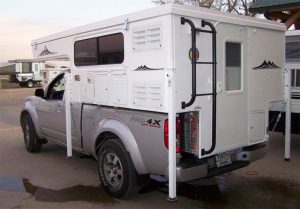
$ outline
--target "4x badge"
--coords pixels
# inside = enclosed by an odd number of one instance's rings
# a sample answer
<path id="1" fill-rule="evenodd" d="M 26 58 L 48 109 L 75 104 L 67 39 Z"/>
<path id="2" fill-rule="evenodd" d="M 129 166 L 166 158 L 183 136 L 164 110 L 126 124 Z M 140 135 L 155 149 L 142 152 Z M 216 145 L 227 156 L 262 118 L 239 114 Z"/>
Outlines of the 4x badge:
<path id="1" fill-rule="evenodd" d="M 151 119 L 148 120 L 141 124 L 144 126 L 148 126 L 151 127 L 160 128 L 160 124 L 161 120 Z"/>
<path id="2" fill-rule="evenodd" d="M 161 120 L 154 119 L 150 118 L 150 119 L 148 118 L 144 118 L 135 116 L 131 118 L 131 121 L 139 124 L 143 126 L 157 128 L 161 128 Z"/>

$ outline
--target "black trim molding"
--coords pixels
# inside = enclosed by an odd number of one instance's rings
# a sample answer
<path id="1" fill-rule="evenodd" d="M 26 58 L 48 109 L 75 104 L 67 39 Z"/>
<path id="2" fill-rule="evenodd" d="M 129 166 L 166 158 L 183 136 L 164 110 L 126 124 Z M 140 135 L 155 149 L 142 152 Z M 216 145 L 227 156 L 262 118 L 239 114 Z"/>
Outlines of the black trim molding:
<path id="1" fill-rule="evenodd" d="M 266 69 L 278 69 L 281 67 L 277 66 L 274 62 L 263 60 L 265 61 L 260 65 L 256 67 L 252 68 L 253 70 Z"/>

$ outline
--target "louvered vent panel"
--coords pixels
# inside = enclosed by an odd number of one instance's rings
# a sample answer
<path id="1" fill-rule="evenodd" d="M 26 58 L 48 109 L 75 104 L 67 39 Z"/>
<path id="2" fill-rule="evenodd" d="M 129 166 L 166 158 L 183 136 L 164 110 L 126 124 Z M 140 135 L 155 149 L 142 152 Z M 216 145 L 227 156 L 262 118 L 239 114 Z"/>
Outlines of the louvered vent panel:
<path id="1" fill-rule="evenodd" d="M 160 85 L 155 86 L 153 85 L 148 87 L 148 94 L 150 106 L 156 108 L 161 108 L 162 106 L 162 89 Z"/>
<path id="2" fill-rule="evenodd" d="M 133 103 L 135 106 L 149 108 L 157 108 L 161 109 L 163 106 L 163 90 L 160 84 L 134 84 L 133 89 Z"/>
<path id="3" fill-rule="evenodd" d="M 143 29 L 134 30 L 133 33 L 133 49 L 136 51 L 144 50 L 155 49 L 161 48 L 161 29 L 159 26 L 155 26 L 157 27 L 154 27 Z"/>
<path id="4" fill-rule="evenodd" d="M 134 84 L 133 91 L 133 95 L 134 105 L 139 106 L 145 106 L 147 103 L 147 89 L 144 85 L 140 84 Z"/>

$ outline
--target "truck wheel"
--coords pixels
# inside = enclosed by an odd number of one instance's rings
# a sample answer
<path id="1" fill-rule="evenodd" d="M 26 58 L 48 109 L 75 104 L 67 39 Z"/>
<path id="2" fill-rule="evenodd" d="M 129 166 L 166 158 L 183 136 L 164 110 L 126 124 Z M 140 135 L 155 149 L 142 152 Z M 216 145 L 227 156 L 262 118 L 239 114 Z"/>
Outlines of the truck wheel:
<path id="1" fill-rule="evenodd" d="M 125 198 L 130 196 L 138 192 L 140 188 L 138 184 L 138 180 L 139 176 L 136 172 L 130 157 L 128 153 L 125 149 L 122 143 L 117 139 L 110 139 L 103 144 L 100 149 L 98 155 L 98 171 L 99 177 L 103 186 L 107 193 L 115 197 L 120 198 Z"/>
<path id="2" fill-rule="evenodd" d="M 25 87 L 26 85 L 27 84 L 20 82 L 22 83 L 19 83 L 20 88 L 21 87 Z"/>
<path id="3" fill-rule="evenodd" d="M 32 88 L 34 86 L 34 82 L 32 80 L 28 80 L 30 81 L 27 81 L 27 86 L 28 88 Z"/>
<path id="4" fill-rule="evenodd" d="M 25 146 L 28 152 L 32 153 L 37 152 L 39 152 L 41 149 L 41 145 L 39 137 L 37 136 L 35 128 L 31 118 L 29 114 L 25 114 L 22 118 L 22 126 L 24 137 Z"/>

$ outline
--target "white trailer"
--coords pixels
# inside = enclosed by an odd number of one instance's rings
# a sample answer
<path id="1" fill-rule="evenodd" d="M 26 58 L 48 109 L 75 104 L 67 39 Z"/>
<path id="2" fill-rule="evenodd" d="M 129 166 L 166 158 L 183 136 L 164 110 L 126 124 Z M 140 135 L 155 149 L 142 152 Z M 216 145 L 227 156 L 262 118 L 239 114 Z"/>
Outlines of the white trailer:
<path id="1" fill-rule="evenodd" d="M 6 63 L 1 64 L 0 67 L 0 74 L 3 74 L 10 75 L 10 82 L 12 82 L 19 83 L 21 87 L 25 87 L 26 86 L 31 88 L 32 87 L 36 84 L 40 83 L 41 82 L 40 71 L 41 69 L 53 67 L 53 66 L 44 62 L 32 60 L 33 59 L 18 59 L 14 60 L 10 60 Z"/>
<path id="2" fill-rule="evenodd" d="M 32 49 L 35 60 L 55 60 L 66 59 L 70 60 L 70 75 L 68 80 L 66 96 L 72 105 L 76 103 L 92 104 L 101 107 L 111 107 L 129 110 L 168 114 L 168 136 L 169 160 L 167 176 L 169 177 L 169 198 L 173 201 L 176 197 L 176 176 L 180 171 L 178 166 L 180 156 L 176 152 L 176 145 L 180 145 L 181 151 L 196 157 L 201 160 L 214 156 L 216 167 L 225 166 L 235 160 L 251 160 L 254 156 L 253 151 L 266 144 L 268 140 L 268 115 L 270 103 L 274 101 L 283 100 L 284 36 L 286 29 L 284 25 L 276 22 L 220 12 L 202 8 L 169 4 L 106 20 L 69 30 L 32 41 Z M 184 136 L 176 141 L 176 117 L 182 118 Z M 67 117 L 68 155 L 71 155 L 70 122 L 71 113 Z M 70 104 L 66 104 L 66 112 L 70 112 Z M 144 125 L 156 127 L 152 121 Z M 259 159 L 265 154 L 257 154 Z M 209 165 L 202 169 L 210 169 Z"/>

